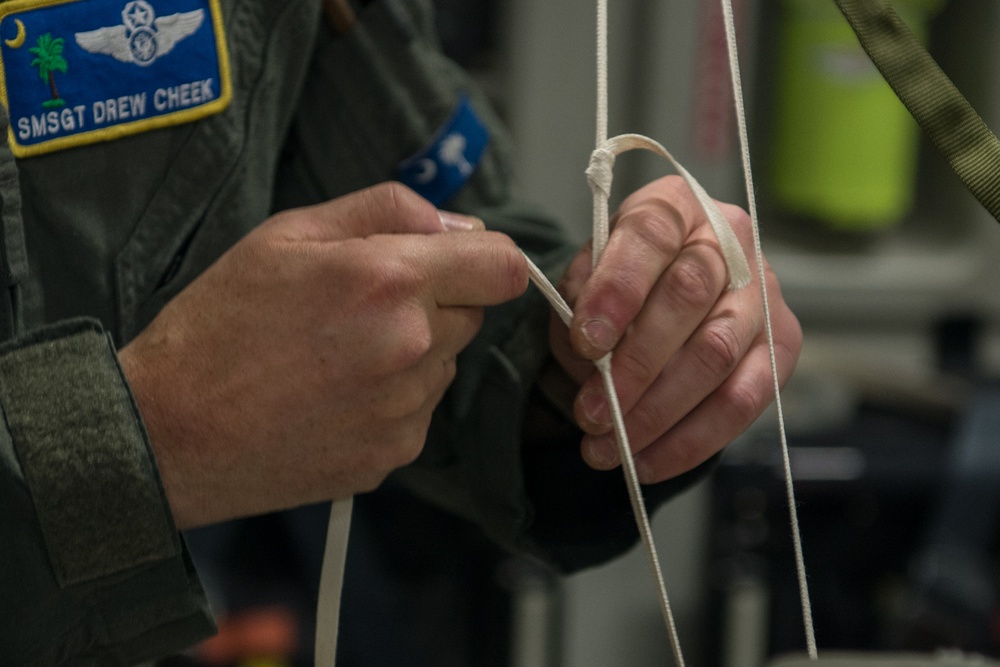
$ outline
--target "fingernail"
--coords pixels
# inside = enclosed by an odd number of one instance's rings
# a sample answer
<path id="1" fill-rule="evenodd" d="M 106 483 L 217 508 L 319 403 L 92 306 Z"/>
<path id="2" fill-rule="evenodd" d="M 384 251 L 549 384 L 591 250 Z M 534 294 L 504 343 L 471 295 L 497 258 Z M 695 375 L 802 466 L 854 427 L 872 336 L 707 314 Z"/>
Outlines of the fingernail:
<path id="1" fill-rule="evenodd" d="M 607 352 L 611 351 L 617 341 L 617 335 L 611 324 L 602 318 L 588 320 L 583 327 L 583 334 L 588 343 L 594 348 L 599 351 Z"/>
<path id="2" fill-rule="evenodd" d="M 596 425 L 608 425 L 611 423 L 609 406 L 603 391 L 599 389 L 587 392 L 580 397 L 582 407 L 585 415 L 589 421 Z"/>
<path id="3" fill-rule="evenodd" d="M 481 230 L 485 229 L 485 225 L 482 220 L 475 217 L 469 216 L 448 211 L 443 211 L 439 210 L 439 217 L 443 226 L 449 231 L 466 231 Z"/>
<path id="4" fill-rule="evenodd" d="M 618 462 L 617 448 L 613 436 L 606 435 L 592 438 L 589 439 L 587 444 L 588 454 L 588 459 L 593 463 L 601 467 L 608 468 L 614 467 Z"/>

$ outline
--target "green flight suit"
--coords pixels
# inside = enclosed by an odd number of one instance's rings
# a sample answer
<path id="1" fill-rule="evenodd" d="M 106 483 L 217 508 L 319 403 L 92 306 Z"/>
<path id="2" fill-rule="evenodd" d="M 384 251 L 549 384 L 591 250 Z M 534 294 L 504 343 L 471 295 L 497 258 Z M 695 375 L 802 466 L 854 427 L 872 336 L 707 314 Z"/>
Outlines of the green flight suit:
<path id="1" fill-rule="evenodd" d="M 179 650 L 210 634 L 214 628 L 200 584 L 171 517 L 137 408 L 116 361 L 115 348 L 134 338 L 167 302 L 223 252 L 275 210 L 324 201 L 394 177 L 396 165 L 425 145 L 465 93 L 491 130 L 491 142 L 472 179 L 445 207 L 479 215 L 491 228 L 509 234 L 555 278 L 574 253 L 555 224 L 515 202 L 511 193 L 506 140 L 487 103 L 461 70 L 438 53 L 428 0 L 381 0 L 367 4 L 350 33 L 334 36 L 322 19 L 320 0 L 222 0 L 233 86 L 231 103 L 219 114 L 110 141 L 15 160 L 8 145 L 0 146 L 0 210 L 6 290 L 1 321 L 11 339 L 0 351 L 0 400 L 5 415 L 0 442 L 0 665 L 128 665 Z M 458 375 L 434 417 L 425 451 L 415 465 L 397 473 L 417 494 L 476 522 L 495 540 L 511 549 L 531 552 L 567 571 L 602 561 L 629 547 L 636 537 L 620 475 L 596 473 L 583 466 L 578 454 L 579 433 L 553 410 L 534 386 L 547 360 L 548 307 L 533 289 L 528 296 L 489 311 L 482 332 L 459 359 Z M 651 501 L 676 493 L 693 475 L 653 488 Z"/>

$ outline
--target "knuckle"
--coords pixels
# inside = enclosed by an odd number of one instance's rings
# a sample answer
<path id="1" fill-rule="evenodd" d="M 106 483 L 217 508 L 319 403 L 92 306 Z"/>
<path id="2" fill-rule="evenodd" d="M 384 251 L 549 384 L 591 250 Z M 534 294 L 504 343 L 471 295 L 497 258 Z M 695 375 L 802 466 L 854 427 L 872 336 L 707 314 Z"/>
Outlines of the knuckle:
<path id="1" fill-rule="evenodd" d="M 381 399 L 380 408 L 378 412 L 382 420 L 390 422 L 409 419 L 412 415 L 420 410 L 425 401 L 425 395 L 422 387 L 411 381 L 398 379 L 393 381 L 393 386 Z"/>
<path id="2" fill-rule="evenodd" d="M 374 484 L 366 490 L 371 490 L 383 482 L 394 470 L 413 463 L 423 450 L 424 440 L 426 436 L 417 429 L 410 426 L 407 420 L 394 422 L 379 440 L 377 446 L 370 450 L 369 455 L 361 466 L 362 476 L 367 478 Z"/>
<path id="3" fill-rule="evenodd" d="M 662 203 L 683 202 L 693 198 L 693 194 L 684 179 L 677 174 L 669 174 L 660 178 L 628 196 L 621 208 L 628 208 L 634 203 L 652 200 Z"/>
<path id="4" fill-rule="evenodd" d="M 398 452 L 399 456 L 396 467 L 401 467 L 409 465 L 416 461 L 422 452 L 426 437 L 426 433 L 422 433 L 417 437 L 411 437 L 406 439 Z"/>
<path id="5" fill-rule="evenodd" d="M 796 365 L 803 346 L 803 331 L 798 318 L 788 310 L 782 333 L 775 343 L 779 358 L 786 362 L 786 372 L 790 375 Z"/>
<path id="6" fill-rule="evenodd" d="M 426 439 L 430 421 L 429 413 L 409 421 L 400 436 L 395 440 L 391 449 L 391 459 L 389 463 L 390 469 L 394 469 L 408 465 L 414 462 L 422 452 Z"/>
<path id="7" fill-rule="evenodd" d="M 706 262 L 694 257 L 681 258 L 671 266 L 666 275 L 666 286 L 672 298 L 683 306 L 693 309 L 705 309 L 713 303 L 721 291 L 721 286 L 716 276 Z"/>
<path id="8" fill-rule="evenodd" d="M 461 341 L 461 347 L 464 348 L 467 344 L 471 342 L 481 329 L 485 320 L 485 315 L 486 309 L 482 307 L 468 306 L 463 311 L 466 316 L 466 325 L 465 334 Z"/>
<path id="9" fill-rule="evenodd" d="M 633 451 L 637 451 L 647 444 L 647 440 L 651 440 L 660 434 L 665 432 L 673 425 L 664 422 L 664 411 L 662 405 L 651 401 L 640 401 L 629 413 L 630 429 L 634 431 L 632 447 Z M 645 433 L 646 439 L 642 438 Z"/>
<path id="10" fill-rule="evenodd" d="M 380 202 L 391 211 L 400 211 L 406 209 L 409 204 L 415 195 L 413 191 L 399 182 L 395 181 L 389 181 L 374 185 L 369 191 L 372 197 L 375 201 Z"/>
<path id="11" fill-rule="evenodd" d="M 457 374 L 457 360 L 454 358 L 449 358 L 443 362 L 440 384 L 440 393 L 441 393 L 448 388 L 454 380 Z"/>
<path id="12" fill-rule="evenodd" d="M 380 414 L 383 419 L 389 421 L 395 420 L 420 424 L 424 419 L 425 413 L 431 411 L 457 375 L 457 363 L 454 357 L 439 362 L 426 363 L 421 369 L 411 371 L 405 375 L 388 379 L 391 387 L 385 394 L 381 404 Z"/>
<path id="13" fill-rule="evenodd" d="M 723 397 L 734 422 L 738 423 L 743 428 L 749 426 L 755 419 L 761 415 L 771 400 L 771 391 L 750 381 L 735 382 L 724 389 Z"/>
<path id="14" fill-rule="evenodd" d="M 659 201 L 656 206 L 645 206 L 628 215 L 630 219 L 628 224 L 632 227 L 637 241 L 651 249 L 654 253 L 667 257 L 673 257 L 681 250 L 684 231 L 684 227 L 681 221 L 681 215 L 673 205 L 664 201 Z"/>
<path id="15" fill-rule="evenodd" d="M 657 367 L 648 351 L 637 346 L 631 345 L 620 346 L 616 353 L 614 359 L 623 377 L 627 377 L 629 381 L 644 387 L 648 386 L 661 369 Z"/>
<path id="16" fill-rule="evenodd" d="M 376 472 L 372 471 L 359 475 L 357 483 L 357 493 L 368 493 L 377 489 L 385 480 L 391 470 L 381 470 Z"/>
<path id="17" fill-rule="evenodd" d="M 359 461 L 353 471 L 352 480 L 355 486 L 352 490 L 356 493 L 365 493 L 376 490 L 394 469 L 384 452 L 377 451 Z M 343 475 L 343 470 L 330 471 L 335 478 Z"/>
<path id="18" fill-rule="evenodd" d="M 614 294 L 608 294 L 609 300 L 608 307 L 604 309 L 609 312 L 617 310 L 624 313 L 634 314 L 640 311 L 647 299 L 648 293 L 646 283 L 641 280 L 640 276 L 630 271 L 625 271 L 616 277 L 613 286 Z M 618 304 L 617 308 L 613 307 L 614 301 Z"/>
<path id="19" fill-rule="evenodd" d="M 744 239 L 749 239 L 752 235 L 752 221 L 748 212 L 741 207 L 736 205 L 717 201 L 717 205 L 739 238 Z"/>
<path id="20" fill-rule="evenodd" d="M 368 290 L 371 300 L 376 303 L 386 303 L 395 304 L 410 300 L 427 288 L 428 279 L 404 256 L 397 254 L 393 254 L 380 260 L 370 279 Z"/>
<path id="21" fill-rule="evenodd" d="M 738 364 L 742 356 L 743 346 L 740 334 L 733 320 L 729 318 L 717 318 L 706 325 L 696 347 L 696 358 L 710 377 L 724 377 L 729 375 Z"/>
<path id="22" fill-rule="evenodd" d="M 392 181 L 377 184 L 363 191 L 361 198 L 362 205 L 367 209 L 368 216 L 373 220 L 381 221 L 379 232 L 439 231 L 439 219 L 435 207 L 402 183 Z"/>
<path id="23" fill-rule="evenodd" d="M 662 178 L 662 186 L 667 194 L 674 198 L 691 197 L 692 195 L 689 187 L 684 179 L 679 174 L 670 174 Z"/>
<path id="24" fill-rule="evenodd" d="M 388 470 L 408 465 L 416 460 L 422 452 L 427 436 L 434 407 L 454 378 L 457 372 L 457 364 L 454 357 L 430 366 L 438 371 L 427 375 L 415 376 L 403 386 L 395 399 L 391 414 L 387 414 L 386 420 L 394 421 L 399 425 L 396 436 L 388 446 L 385 464 Z"/>
<path id="25" fill-rule="evenodd" d="M 439 353 L 443 355 L 457 355 L 471 343 L 481 329 L 485 318 L 485 308 L 481 307 L 467 306 L 461 308 L 461 318 L 455 320 L 448 330 L 442 334 L 441 340 L 437 341 Z"/>
<path id="26" fill-rule="evenodd" d="M 434 343 L 433 333 L 427 320 L 422 317 L 411 317 L 412 323 L 401 326 L 393 349 L 388 353 L 390 372 L 397 372 L 409 369 L 420 363 L 433 347 Z"/>

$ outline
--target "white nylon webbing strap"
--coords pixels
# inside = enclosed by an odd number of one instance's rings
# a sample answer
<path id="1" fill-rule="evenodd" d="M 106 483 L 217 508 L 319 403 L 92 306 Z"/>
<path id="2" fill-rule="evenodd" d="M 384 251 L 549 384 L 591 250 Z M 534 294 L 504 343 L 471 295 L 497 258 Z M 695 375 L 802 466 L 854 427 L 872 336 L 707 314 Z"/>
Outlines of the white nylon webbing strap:
<path id="1" fill-rule="evenodd" d="M 334 667 L 338 637 L 341 596 L 354 496 L 332 503 L 327 533 L 317 608 L 314 667 Z"/>

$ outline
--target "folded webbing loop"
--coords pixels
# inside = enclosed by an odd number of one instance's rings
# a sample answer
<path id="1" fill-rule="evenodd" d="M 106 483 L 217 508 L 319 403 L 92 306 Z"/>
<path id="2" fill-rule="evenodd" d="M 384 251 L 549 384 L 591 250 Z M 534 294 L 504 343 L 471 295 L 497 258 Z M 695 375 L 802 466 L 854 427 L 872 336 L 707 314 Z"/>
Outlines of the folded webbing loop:
<path id="1" fill-rule="evenodd" d="M 1000 142 L 900 18 L 887 0 L 835 0 L 869 56 L 896 94 L 972 193 L 994 218 L 1000 221 Z"/>

